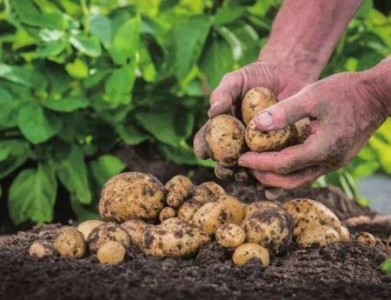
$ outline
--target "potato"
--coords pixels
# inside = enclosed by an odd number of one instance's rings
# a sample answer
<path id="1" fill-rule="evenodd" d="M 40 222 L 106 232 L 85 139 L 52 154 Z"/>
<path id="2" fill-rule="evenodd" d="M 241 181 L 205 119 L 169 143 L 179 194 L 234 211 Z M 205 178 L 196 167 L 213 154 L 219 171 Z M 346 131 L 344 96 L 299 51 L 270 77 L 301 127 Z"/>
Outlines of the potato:
<path id="1" fill-rule="evenodd" d="M 167 191 L 166 201 L 167 205 L 172 206 L 170 207 L 178 208 L 188 196 L 193 187 L 193 183 L 190 179 L 186 177 L 181 175 L 177 175 L 172 178 L 166 183 L 165 187 Z"/>
<path id="2" fill-rule="evenodd" d="M 218 164 L 216 164 L 214 168 L 214 171 L 215 175 L 218 179 L 225 180 L 229 179 L 233 177 L 235 172 L 233 168 L 231 167 L 224 167 Z"/>
<path id="3" fill-rule="evenodd" d="M 329 244 L 340 241 L 340 236 L 338 232 L 333 228 L 328 226 L 320 225 L 321 226 L 316 225 L 316 226 L 308 228 L 299 235 L 296 241 L 300 246 L 305 247 L 309 247 L 315 244 L 323 247 Z"/>
<path id="4" fill-rule="evenodd" d="M 156 226 L 150 226 L 145 230 L 142 241 L 142 248 L 145 254 L 160 257 L 187 257 L 195 254 L 202 245 L 210 241 L 210 239 L 208 235 L 200 229 L 193 225 L 184 222 L 177 218 L 171 218 Z"/>
<path id="5" fill-rule="evenodd" d="M 142 237 L 145 230 L 149 225 L 145 222 L 141 220 L 130 220 L 123 222 L 120 226 L 125 229 L 130 237 L 131 242 L 130 243 L 140 248 L 141 246 Z"/>
<path id="6" fill-rule="evenodd" d="M 229 248 L 235 248 L 242 244 L 245 240 L 246 236 L 244 231 L 239 225 L 233 224 L 225 224 L 220 227 L 217 230 L 215 235 L 217 243 L 224 247 Z"/>
<path id="7" fill-rule="evenodd" d="M 99 212 L 104 220 L 121 222 L 132 219 L 153 220 L 157 220 L 160 210 L 164 207 L 165 193 L 165 189 L 163 185 L 157 178 L 152 175 L 138 172 L 125 172 L 111 178 L 103 187 L 99 204 Z"/>
<path id="8" fill-rule="evenodd" d="M 129 245 L 131 241 L 130 237 L 126 230 L 120 226 L 116 224 L 111 223 L 107 223 L 98 226 L 92 230 L 87 239 L 87 241 L 90 252 L 95 252 L 104 244 L 110 241 L 116 241 L 121 243 L 125 246 Z"/>
<path id="9" fill-rule="evenodd" d="M 270 256 L 268 250 L 260 245 L 253 243 L 245 243 L 236 248 L 236 249 L 233 254 L 233 258 L 232 256 L 233 262 L 237 265 L 243 265 L 247 262 L 254 259 L 258 260 L 262 266 L 268 266 L 270 261 Z"/>
<path id="10" fill-rule="evenodd" d="M 376 246 L 376 240 L 374 236 L 371 233 L 367 232 L 361 232 L 356 235 L 356 240 L 360 243 L 366 244 L 372 246 Z"/>
<path id="11" fill-rule="evenodd" d="M 244 219 L 248 217 L 254 213 L 255 212 L 264 210 L 271 207 L 279 207 L 277 203 L 276 205 L 276 202 L 266 200 L 262 200 L 260 201 L 259 201 L 248 204 L 245 206 L 243 211 L 244 215 Z"/>
<path id="12" fill-rule="evenodd" d="M 246 242 L 258 244 L 278 254 L 279 253 L 286 251 L 292 240 L 293 218 L 282 209 L 278 207 L 270 207 L 254 212 L 243 221 L 240 226 L 244 229 L 246 236 Z"/>
<path id="13" fill-rule="evenodd" d="M 215 233 L 220 226 L 226 223 L 240 224 L 243 218 L 243 211 L 242 207 L 241 202 L 234 197 L 229 195 L 221 195 L 214 202 L 210 202 L 203 205 L 194 215 L 192 219 L 193 224 L 199 227 L 206 232 L 211 235 Z"/>
<path id="14" fill-rule="evenodd" d="M 190 222 L 192 219 L 195 213 L 201 208 L 203 204 L 195 200 L 189 200 L 181 205 L 178 210 L 177 215 L 179 219 L 185 222 Z"/>
<path id="15" fill-rule="evenodd" d="M 111 264 L 113 265 L 121 263 L 124 259 L 126 252 L 125 247 L 121 243 L 114 241 L 110 241 L 105 243 L 101 246 L 99 248 L 97 251 L 97 257 L 100 263 L 105 264 Z"/>
<path id="16" fill-rule="evenodd" d="M 85 239 L 85 241 L 88 237 L 88 236 L 93 229 L 99 225 L 104 224 L 104 222 L 100 220 L 88 220 L 83 222 L 82 222 L 77 226 L 77 230 L 79 230 L 83 235 Z"/>
<path id="17" fill-rule="evenodd" d="M 268 89 L 264 87 L 255 87 L 246 92 L 242 101 L 242 117 L 244 124 L 248 125 L 251 120 L 258 112 L 277 103 L 277 100 L 274 94 Z"/>
<path id="18" fill-rule="evenodd" d="M 305 118 L 301 120 L 300 120 L 294 124 L 295 126 L 296 131 L 295 144 L 300 144 L 302 143 L 307 139 L 311 132 L 310 121 L 310 119 L 309 118 Z"/>
<path id="19" fill-rule="evenodd" d="M 324 205 L 319 202 L 309 199 L 301 198 L 289 201 L 283 204 L 283 209 L 290 214 L 291 214 L 294 220 L 294 229 L 293 233 L 294 237 L 298 236 L 308 228 L 316 226 L 325 225 L 329 226 L 333 228 L 339 233 L 341 232 L 341 223 L 336 215 L 328 208 Z"/>
<path id="20" fill-rule="evenodd" d="M 83 234 L 73 227 L 68 226 L 61 229 L 59 233 L 55 239 L 53 244 L 55 249 L 60 255 L 75 258 L 80 258 L 84 256 L 86 252 L 87 247 L 86 246 L 86 242 L 84 238 Z"/>
<path id="21" fill-rule="evenodd" d="M 350 239 L 350 234 L 348 228 L 346 226 L 342 225 L 340 229 L 339 236 L 340 234 L 340 240 L 343 241 L 349 241 Z"/>
<path id="22" fill-rule="evenodd" d="M 164 207 L 160 212 L 159 217 L 159 221 L 161 222 L 167 219 L 172 218 L 176 216 L 176 212 L 172 207 L 166 206 L 168 207 Z"/>
<path id="23" fill-rule="evenodd" d="M 209 120 L 206 128 L 205 139 L 211 152 L 212 159 L 222 166 L 227 167 L 231 167 L 237 165 L 237 161 L 239 157 L 244 151 L 246 149 L 244 137 L 245 131 L 245 127 L 239 120 L 232 116 L 224 114 L 218 115 Z"/>
<path id="24" fill-rule="evenodd" d="M 40 240 L 35 240 L 31 245 L 29 249 L 29 254 L 30 256 L 34 256 L 40 258 L 47 256 L 51 256 L 55 254 L 55 252 L 54 248 L 52 244 L 46 241 Z"/>
<path id="25" fill-rule="evenodd" d="M 194 137 L 193 142 L 194 154 L 195 152 L 196 157 L 202 160 L 209 159 L 212 155 L 208 145 L 206 141 L 206 128 L 208 124 L 208 122 L 205 123 L 199 130 Z"/>
<path id="26" fill-rule="evenodd" d="M 192 199 L 200 203 L 204 204 L 211 201 L 215 200 L 218 197 L 227 193 L 225 191 L 220 185 L 212 181 L 208 181 L 203 183 L 196 187 L 192 195 Z"/>

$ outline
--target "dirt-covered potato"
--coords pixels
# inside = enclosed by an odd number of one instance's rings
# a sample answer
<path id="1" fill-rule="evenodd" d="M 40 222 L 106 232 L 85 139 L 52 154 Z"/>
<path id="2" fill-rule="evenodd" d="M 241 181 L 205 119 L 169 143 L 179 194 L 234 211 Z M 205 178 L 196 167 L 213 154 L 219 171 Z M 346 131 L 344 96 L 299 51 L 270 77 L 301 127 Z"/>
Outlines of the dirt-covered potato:
<path id="1" fill-rule="evenodd" d="M 29 254 L 30 256 L 34 256 L 40 258 L 47 256 L 51 256 L 55 254 L 55 250 L 52 244 L 49 242 L 41 240 L 37 240 L 33 242 L 29 248 Z"/>
<path id="2" fill-rule="evenodd" d="M 271 207 L 279 207 L 277 203 L 272 201 L 264 200 L 263 201 L 259 201 L 247 204 L 244 208 L 243 211 L 244 215 L 244 219 L 248 217 L 254 213 L 255 212 L 264 210 Z"/>
<path id="3" fill-rule="evenodd" d="M 177 217 L 181 220 L 188 223 L 189 222 L 191 221 L 194 215 L 203 205 L 203 203 L 201 203 L 195 200 L 191 199 L 191 200 L 184 202 L 179 208 L 177 213 Z"/>
<path id="4" fill-rule="evenodd" d="M 233 167 L 224 167 L 218 164 L 216 164 L 214 168 L 214 173 L 217 178 L 222 180 L 226 180 L 232 178 L 234 175 L 235 171 Z"/>
<path id="5" fill-rule="evenodd" d="M 103 222 L 105 221 L 97 220 L 87 220 L 83 222 L 82 222 L 77 226 L 77 230 L 79 230 L 83 235 L 85 239 L 86 241 L 88 237 L 88 236 L 93 229 L 98 226 L 105 223 Z"/>
<path id="6" fill-rule="evenodd" d="M 159 214 L 159 221 L 162 222 L 167 219 L 172 218 L 176 216 L 176 212 L 174 208 L 167 206 L 162 209 Z"/>
<path id="7" fill-rule="evenodd" d="M 126 252 L 125 247 L 121 243 L 114 241 L 111 241 L 107 242 L 98 248 L 97 253 L 97 257 L 100 263 L 105 264 L 117 264 L 121 263 L 124 259 Z"/>
<path id="8" fill-rule="evenodd" d="M 240 226 L 235 224 L 229 223 L 230 224 L 225 224 L 218 228 L 216 232 L 215 236 L 217 243 L 224 247 L 229 248 L 235 248 L 244 243 L 246 236 L 244 231 Z"/>
<path id="9" fill-rule="evenodd" d="M 130 237 L 131 241 L 131 244 L 136 246 L 140 248 L 141 246 L 142 237 L 145 230 L 149 225 L 145 222 L 141 220 L 130 220 L 123 222 L 120 226 L 125 229 Z"/>
<path id="10" fill-rule="evenodd" d="M 260 111 L 277 103 L 277 100 L 274 94 L 268 89 L 264 87 L 255 87 L 246 92 L 242 101 L 242 107 L 241 105 L 242 113 L 242 117 L 244 124 L 248 125 L 252 118 Z"/>
<path id="11" fill-rule="evenodd" d="M 367 232 L 361 232 L 356 235 L 356 240 L 360 243 L 366 244 L 372 246 L 376 246 L 376 239 L 371 233 Z"/>
<path id="12" fill-rule="evenodd" d="M 99 204 L 99 212 L 104 220 L 121 222 L 132 219 L 153 220 L 157 219 L 160 211 L 164 207 L 165 193 L 165 189 L 162 183 L 153 175 L 137 172 L 125 172 L 111 178 L 103 187 Z"/>
<path id="13" fill-rule="evenodd" d="M 295 237 L 299 236 L 303 232 L 310 227 L 325 225 L 329 226 L 333 228 L 339 233 L 341 232 L 341 223 L 336 215 L 327 207 L 320 202 L 309 199 L 304 198 L 300 198 L 289 201 L 283 204 L 283 209 L 290 214 L 291 214 L 294 220 L 294 229 L 293 233 Z"/>
<path id="14" fill-rule="evenodd" d="M 269 207 L 262 210 L 256 211 L 241 222 L 241 226 L 244 230 L 246 235 L 246 242 L 259 244 L 273 252 L 278 253 L 284 252 L 288 247 L 292 240 L 293 218 L 279 207 Z"/>
<path id="15" fill-rule="evenodd" d="M 310 122 L 309 118 L 305 118 L 303 119 L 298 121 L 294 124 L 295 126 L 296 131 L 295 144 L 300 144 L 304 142 L 308 137 L 309 136 L 311 131 Z"/>
<path id="16" fill-rule="evenodd" d="M 84 238 L 83 234 L 73 227 L 68 226 L 61 229 L 59 233 L 55 239 L 53 244 L 55 249 L 60 255 L 75 258 L 80 258 L 84 256 L 86 252 L 87 247 L 86 246 L 86 242 Z"/>
<path id="17" fill-rule="evenodd" d="M 233 262 L 237 265 L 242 265 L 251 260 L 255 259 L 259 261 L 262 266 L 268 266 L 270 262 L 270 257 L 269 253 L 267 249 L 258 244 L 252 243 L 245 243 L 236 248 L 236 249 L 233 254 L 233 258 L 232 256 Z"/>
<path id="18" fill-rule="evenodd" d="M 90 252 L 94 253 L 104 244 L 110 241 L 115 241 L 119 242 L 125 246 L 130 245 L 131 239 L 129 235 L 125 229 L 119 225 L 111 223 L 107 223 L 98 226 L 92 230 L 88 237 L 87 242 Z"/>
<path id="19" fill-rule="evenodd" d="M 218 197 L 227 193 L 225 191 L 220 185 L 212 181 L 207 181 L 197 186 L 192 194 L 192 199 L 200 203 L 204 204 L 211 201 L 215 200 Z"/>
<path id="20" fill-rule="evenodd" d="M 340 234 L 340 240 L 343 241 L 349 241 L 350 239 L 350 234 L 348 228 L 346 226 L 342 225 L 340 229 L 339 236 Z"/>
<path id="21" fill-rule="evenodd" d="M 243 211 L 242 206 L 240 201 L 234 197 L 229 195 L 221 195 L 215 201 L 204 204 L 194 215 L 192 220 L 193 224 L 199 227 L 210 235 L 214 234 L 219 227 L 226 223 L 240 224 L 243 218 Z"/>
<path id="22" fill-rule="evenodd" d="M 298 236 L 296 241 L 300 246 L 305 247 L 310 247 L 313 245 L 323 246 L 340 241 L 340 236 L 338 232 L 333 228 L 328 226 L 321 225 L 319 226 L 309 227 L 303 232 Z"/>
<path id="23" fill-rule="evenodd" d="M 245 128 L 241 121 L 230 115 L 222 114 L 223 115 L 218 115 L 209 120 L 207 124 L 205 138 L 207 144 L 211 152 L 212 157 L 216 162 L 222 166 L 227 167 L 235 166 L 239 157 L 245 150 L 245 141 L 244 136 L 245 132 Z"/>
<path id="24" fill-rule="evenodd" d="M 193 146 L 194 152 L 197 158 L 204 160 L 209 158 L 212 156 L 208 145 L 206 141 L 206 129 L 208 122 L 205 123 L 198 131 L 194 137 L 193 142 Z"/>
<path id="25" fill-rule="evenodd" d="M 150 226 L 145 230 L 142 241 L 142 248 L 145 254 L 160 257 L 187 257 L 195 254 L 202 245 L 210 241 L 210 237 L 204 231 L 193 225 L 187 223 L 177 218 L 171 218 L 156 226 Z"/>
<path id="26" fill-rule="evenodd" d="M 166 201 L 167 205 L 172 206 L 170 207 L 178 208 L 188 196 L 191 191 L 193 187 L 193 185 L 192 181 L 188 178 L 182 175 L 177 175 L 172 178 L 166 183 L 165 187 L 167 191 Z"/>

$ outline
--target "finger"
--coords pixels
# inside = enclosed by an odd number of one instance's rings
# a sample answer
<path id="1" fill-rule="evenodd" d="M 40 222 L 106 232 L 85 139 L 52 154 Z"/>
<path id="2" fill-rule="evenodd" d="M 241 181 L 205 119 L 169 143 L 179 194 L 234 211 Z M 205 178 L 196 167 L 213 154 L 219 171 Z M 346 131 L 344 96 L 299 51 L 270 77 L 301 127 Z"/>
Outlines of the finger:
<path id="1" fill-rule="evenodd" d="M 209 148 L 206 142 L 205 135 L 205 131 L 207 126 L 206 122 L 199 130 L 196 134 L 193 140 L 193 144 L 194 152 L 197 158 L 202 159 L 207 159 L 210 157 L 209 152 Z"/>
<path id="2" fill-rule="evenodd" d="M 238 162 L 240 166 L 249 168 L 256 171 L 265 172 L 270 172 L 282 174 L 288 174 L 315 164 L 322 163 L 323 159 L 323 153 L 319 153 L 321 148 L 317 140 L 315 135 L 310 135 L 303 144 L 291 146 L 277 152 L 264 152 L 260 153 L 254 152 L 248 152 L 240 156 Z"/>
<path id="3" fill-rule="evenodd" d="M 312 97 L 312 93 L 308 92 L 308 88 L 304 88 L 303 90 L 292 96 L 273 105 L 268 108 L 261 111 L 254 117 L 254 121 L 258 129 L 268 131 L 281 129 L 293 124 L 298 121 L 306 117 L 315 117 L 317 112 L 315 111 L 316 105 L 316 99 Z"/>
<path id="4" fill-rule="evenodd" d="M 277 187 L 287 189 L 291 189 L 303 186 L 308 184 L 312 182 L 327 172 L 326 168 L 318 166 L 311 166 L 296 172 L 289 174 L 280 174 L 269 172 L 252 172 L 253 176 L 265 186 L 268 187 Z"/>

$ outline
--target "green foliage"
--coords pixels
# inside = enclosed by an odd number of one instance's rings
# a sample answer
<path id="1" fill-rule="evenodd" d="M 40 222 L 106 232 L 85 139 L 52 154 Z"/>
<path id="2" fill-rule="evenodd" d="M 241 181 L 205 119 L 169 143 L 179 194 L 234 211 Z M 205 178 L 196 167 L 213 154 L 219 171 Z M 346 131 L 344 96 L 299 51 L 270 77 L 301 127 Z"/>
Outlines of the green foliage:
<path id="1" fill-rule="evenodd" d="M 383 271 L 389 274 L 391 274 L 391 259 L 388 259 L 382 263 L 381 267 Z"/>
<path id="2" fill-rule="evenodd" d="M 165 159 L 181 164 L 211 166 L 213 162 L 196 160 L 191 146 L 194 133 L 205 121 L 209 94 L 225 73 L 254 61 L 269 32 L 274 15 L 280 4 L 280 0 L 228 0 L 224 1 L 160 0 L 129 0 L 115 1 L 93 0 L 0 0 L 0 180 L 14 178 L 8 193 L 9 213 L 16 225 L 29 219 L 39 223 L 51 221 L 59 183 L 69 191 L 72 208 L 81 220 L 93 216 L 100 189 L 106 180 L 124 170 L 124 164 L 110 153 L 120 144 L 135 145 L 146 142 L 155 144 Z M 376 11 L 368 0 L 341 41 L 324 75 L 343 70 L 355 71 L 371 66 L 388 53 L 390 48 L 390 18 Z M 385 134 L 389 128 L 382 128 L 348 169 L 354 178 L 382 169 L 390 173 L 387 155 L 391 143 Z"/>

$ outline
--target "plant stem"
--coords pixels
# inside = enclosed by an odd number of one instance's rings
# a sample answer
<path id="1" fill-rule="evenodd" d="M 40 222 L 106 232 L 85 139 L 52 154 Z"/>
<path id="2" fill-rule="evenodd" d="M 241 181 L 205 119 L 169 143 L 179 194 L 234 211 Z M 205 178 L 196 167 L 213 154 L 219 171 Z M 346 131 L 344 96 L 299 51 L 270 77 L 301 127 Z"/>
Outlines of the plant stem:
<path id="1" fill-rule="evenodd" d="M 90 22 L 90 12 L 86 2 L 86 0 L 80 0 L 81 7 L 84 15 L 84 32 L 87 34 L 89 34 L 90 28 L 89 26 Z"/>

